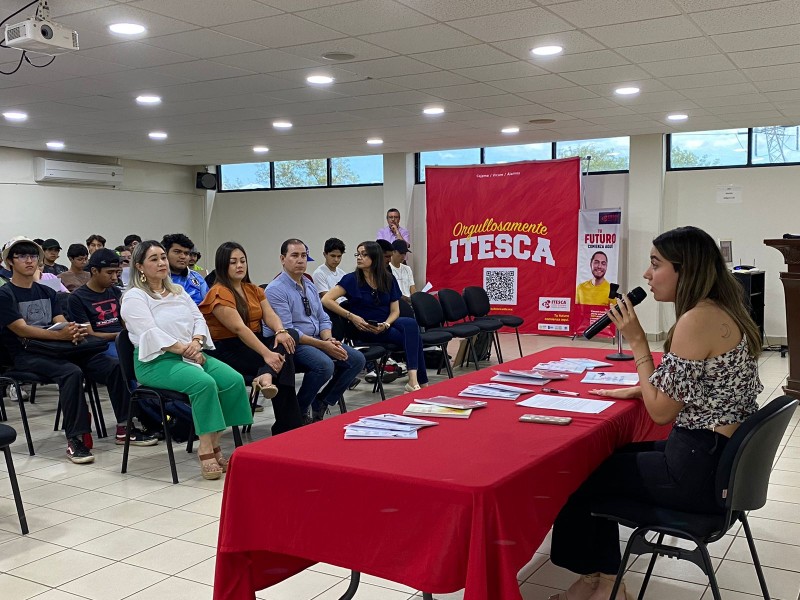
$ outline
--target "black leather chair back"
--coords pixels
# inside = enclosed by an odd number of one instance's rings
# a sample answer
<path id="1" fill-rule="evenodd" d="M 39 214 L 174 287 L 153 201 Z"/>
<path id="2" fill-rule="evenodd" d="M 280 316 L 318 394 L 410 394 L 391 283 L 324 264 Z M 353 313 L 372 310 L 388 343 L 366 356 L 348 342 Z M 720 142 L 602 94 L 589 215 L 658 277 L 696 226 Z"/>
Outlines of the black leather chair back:
<path id="1" fill-rule="evenodd" d="M 117 336 L 115 342 L 117 350 L 119 362 L 123 377 L 128 387 L 129 392 L 132 392 L 131 386 L 131 382 L 136 380 L 134 368 L 134 347 L 131 341 L 127 330 L 123 329 Z"/>
<path id="2" fill-rule="evenodd" d="M 491 307 L 488 295 L 483 288 L 475 286 L 470 286 L 463 289 L 463 297 L 469 313 L 473 317 L 483 317 L 489 314 Z"/>
<path id="3" fill-rule="evenodd" d="M 766 502 L 769 479 L 774 459 L 781 439 L 798 404 L 798 400 L 785 395 L 771 401 L 739 426 L 729 441 L 720 459 L 716 481 L 717 497 L 721 506 L 733 511 L 749 511 L 763 507 Z"/>
<path id="4" fill-rule="evenodd" d="M 438 296 L 444 315 L 445 321 L 452 323 L 466 319 L 469 315 L 466 303 L 460 294 L 454 290 L 445 288 L 438 291 Z"/>
<path id="5" fill-rule="evenodd" d="M 411 300 L 417 322 L 424 329 L 439 327 L 444 323 L 444 316 L 442 308 L 438 300 L 433 296 L 424 292 L 416 292 L 411 296 Z"/>
<path id="6" fill-rule="evenodd" d="M 415 313 L 414 309 L 410 303 L 405 300 L 401 298 L 399 302 L 400 317 L 405 317 L 415 319 Z"/>

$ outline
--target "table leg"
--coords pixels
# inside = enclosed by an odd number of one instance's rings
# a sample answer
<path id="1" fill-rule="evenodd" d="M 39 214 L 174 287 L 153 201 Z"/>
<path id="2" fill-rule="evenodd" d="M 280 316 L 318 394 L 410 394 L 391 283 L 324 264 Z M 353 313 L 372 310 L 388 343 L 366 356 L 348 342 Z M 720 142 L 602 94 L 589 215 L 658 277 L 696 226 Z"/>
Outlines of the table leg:
<path id="1" fill-rule="evenodd" d="M 351 600 L 354 596 L 358 588 L 360 581 L 360 572 L 352 570 L 351 573 L 351 577 L 350 584 L 348 588 L 344 594 L 339 600 Z"/>

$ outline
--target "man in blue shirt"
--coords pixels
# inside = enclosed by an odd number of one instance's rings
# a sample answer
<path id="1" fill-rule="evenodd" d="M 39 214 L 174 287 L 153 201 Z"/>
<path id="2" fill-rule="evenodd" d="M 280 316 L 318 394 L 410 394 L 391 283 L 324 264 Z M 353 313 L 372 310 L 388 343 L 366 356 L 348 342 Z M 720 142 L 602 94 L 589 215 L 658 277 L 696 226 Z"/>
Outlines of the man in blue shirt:
<path id="1" fill-rule="evenodd" d="M 365 361 L 363 354 L 333 338 L 331 320 L 323 308 L 318 291 L 313 282 L 304 276 L 308 258 L 306 245 L 300 239 L 288 239 L 281 245 L 281 261 L 284 271 L 267 286 L 266 293 L 268 301 L 279 317 L 285 328 L 293 328 L 299 332 L 300 336 L 294 357 L 296 371 L 306 373 L 297 396 L 301 413 L 306 414 L 311 406 L 313 420 L 321 420 L 329 406 L 337 404 L 345 391 L 364 367 Z M 265 327 L 264 336 L 270 336 L 275 333 Z"/>
<path id="2" fill-rule="evenodd" d="M 184 234 L 177 233 L 165 235 L 161 242 L 166 251 L 173 282 L 183 287 L 195 303 L 199 305 L 203 300 L 208 291 L 208 286 L 202 276 L 188 267 L 190 253 L 195 244 Z"/>

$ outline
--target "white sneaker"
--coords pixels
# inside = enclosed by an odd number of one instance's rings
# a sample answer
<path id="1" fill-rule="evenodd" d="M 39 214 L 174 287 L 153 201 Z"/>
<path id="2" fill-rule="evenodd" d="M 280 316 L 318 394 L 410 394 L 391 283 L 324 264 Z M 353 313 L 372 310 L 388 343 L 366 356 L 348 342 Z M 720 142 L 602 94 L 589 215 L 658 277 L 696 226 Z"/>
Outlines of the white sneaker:
<path id="1" fill-rule="evenodd" d="M 18 401 L 16 389 L 16 386 L 9 386 L 8 390 L 9 392 L 9 397 L 12 401 L 16 402 Z M 23 402 L 29 400 L 29 395 L 27 391 L 22 386 L 20 387 Z"/>

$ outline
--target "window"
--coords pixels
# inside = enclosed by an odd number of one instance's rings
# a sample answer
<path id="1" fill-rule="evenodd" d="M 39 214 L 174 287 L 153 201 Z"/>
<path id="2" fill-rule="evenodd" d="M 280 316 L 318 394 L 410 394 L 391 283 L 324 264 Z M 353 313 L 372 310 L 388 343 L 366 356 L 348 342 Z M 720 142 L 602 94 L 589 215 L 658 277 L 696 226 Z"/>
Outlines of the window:
<path id="1" fill-rule="evenodd" d="M 339 157 L 331 159 L 331 186 L 337 186 L 348 185 L 383 184 L 383 155 L 371 155 L 369 156 Z"/>
<path id="2" fill-rule="evenodd" d="M 425 182 L 425 166 L 449 166 L 481 164 L 481 152 L 480 148 L 469 148 L 467 149 L 460 149 L 437 151 L 419 152 L 419 170 L 418 177 L 420 182 Z"/>
<path id="3" fill-rule="evenodd" d="M 279 161 L 273 163 L 274 166 L 275 188 L 323 187 L 328 185 L 327 159 L 305 159 L 307 160 Z"/>
<path id="4" fill-rule="evenodd" d="M 701 168 L 706 167 L 744 166 L 748 164 L 748 129 L 728 129 L 723 130 L 681 133 L 669 135 L 669 169 Z"/>
<path id="5" fill-rule="evenodd" d="M 556 158 L 564 158 L 576 156 L 585 157 L 590 155 L 592 160 L 588 161 L 589 172 L 625 171 L 629 169 L 630 147 L 630 137 L 617 137 L 611 138 L 556 142 Z M 586 169 L 586 161 L 581 168 Z"/>
<path id="6" fill-rule="evenodd" d="M 753 127 L 751 158 L 752 165 L 769 164 L 800 163 L 800 137 L 799 133 L 800 127 L 796 126 L 785 127 L 779 126 Z"/>
<path id="7" fill-rule="evenodd" d="M 271 187 L 270 172 L 270 162 L 256 163 L 221 165 L 218 170 L 220 177 L 220 191 L 247 190 L 267 189 Z"/>
<path id="8" fill-rule="evenodd" d="M 552 158 L 552 143 L 541 143 L 517 145 L 490 147 L 485 148 L 484 153 L 484 160 L 485 164 L 494 164 L 530 160 L 546 160 Z"/>

